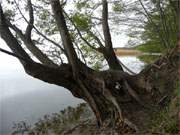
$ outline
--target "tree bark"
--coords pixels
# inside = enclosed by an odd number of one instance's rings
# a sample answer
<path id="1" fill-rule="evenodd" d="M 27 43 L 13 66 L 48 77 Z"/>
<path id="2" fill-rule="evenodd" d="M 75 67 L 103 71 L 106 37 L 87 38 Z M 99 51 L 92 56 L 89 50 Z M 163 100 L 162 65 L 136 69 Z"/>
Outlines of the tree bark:
<path id="1" fill-rule="evenodd" d="M 32 60 L 26 52 L 22 48 L 18 42 L 9 29 L 4 16 L 3 11 L 0 5 L 0 34 L 3 39 L 7 44 L 13 52 L 15 56 L 19 59 L 23 66 L 27 74 L 43 81 L 60 86 L 67 88 L 74 96 L 82 99 L 86 101 L 92 109 L 97 119 L 98 125 L 102 125 L 107 122 L 109 126 L 116 122 L 116 126 L 121 126 L 122 123 L 128 126 L 134 130 L 137 130 L 137 128 L 143 128 L 142 123 L 146 120 L 150 119 L 152 111 L 157 111 L 165 101 L 160 99 L 166 95 L 170 99 L 175 81 L 180 78 L 180 69 L 179 71 L 180 63 L 180 46 L 179 44 L 168 54 L 160 58 L 152 64 L 148 66 L 137 75 L 131 75 L 123 71 L 120 65 L 115 63 L 109 64 L 112 65 L 111 70 L 101 71 L 95 71 L 89 68 L 79 61 L 77 57 L 70 38 L 60 5 L 58 0 L 51 0 L 52 4 L 53 10 L 63 42 L 64 47 L 67 52 L 69 64 L 63 64 L 59 66 L 54 67 L 38 63 Z M 113 52 L 108 49 L 112 49 L 111 39 L 107 39 L 107 53 L 109 51 L 111 52 L 106 55 L 111 57 L 110 62 L 115 61 L 118 59 L 110 56 L 114 56 Z M 103 0 L 104 8 L 106 14 L 107 12 L 107 1 Z M 108 16 L 104 15 L 106 21 L 104 25 L 108 28 L 107 23 L 107 17 Z M 104 33 L 109 35 L 108 29 L 104 29 Z M 78 71 L 78 77 L 73 73 Z M 137 119 L 137 117 L 143 117 L 143 119 Z M 159 85 L 163 85 L 160 87 Z M 23 57 L 24 59 L 20 58 Z"/>
<path id="2" fill-rule="evenodd" d="M 3 12 L 1 5 L 0 3 L 0 35 L 2 39 L 6 42 L 8 46 L 14 53 L 19 55 L 20 56 L 30 60 L 31 62 L 32 60 L 29 56 L 23 49 L 19 44 L 17 40 L 12 34 L 10 30 L 8 29 L 8 25 L 6 24 L 6 20 L 4 15 Z M 20 60 L 20 61 L 24 66 L 25 62 L 24 61 Z"/>
<path id="3" fill-rule="evenodd" d="M 60 4 L 59 0 L 51 0 L 51 4 L 54 15 L 58 28 L 60 32 L 61 37 L 63 44 L 64 47 L 67 53 L 68 60 L 72 66 L 73 70 L 73 71 L 76 75 L 78 71 L 78 65 L 79 67 L 78 63 L 79 61 L 77 55 L 73 46 L 73 44 L 69 33 L 66 25 L 65 19 L 64 17 L 62 8 Z"/>
<path id="4" fill-rule="evenodd" d="M 117 58 L 113 49 L 112 44 L 111 36 L 108 22 L 108 5 L 107 0 L 102 0 L 103 9 L 102 14 L 102 23 L 103 33 L 105 41 L 105 50 L 103 54 L 108 63 L 109 67 L 112 69 L 123 70 L 120 64 L 118 59 Z"/>

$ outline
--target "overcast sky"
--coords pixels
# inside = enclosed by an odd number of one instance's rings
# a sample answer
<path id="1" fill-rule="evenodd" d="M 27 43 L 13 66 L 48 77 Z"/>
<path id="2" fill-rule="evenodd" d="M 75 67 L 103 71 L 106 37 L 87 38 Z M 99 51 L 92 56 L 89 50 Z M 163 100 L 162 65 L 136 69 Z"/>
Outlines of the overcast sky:
<path id="1" fill-rule="evenodd" d="M 0 75 L 10 72 L 17 71 L 22 69 L 22 67 L 17 59 L 13 57 L 8 55 L 1 52 L 0 53 Z M 10 50 L 7 46 L 5 42 L 0 38 L 0 47 L 2 48 L 10 51 Z"/>

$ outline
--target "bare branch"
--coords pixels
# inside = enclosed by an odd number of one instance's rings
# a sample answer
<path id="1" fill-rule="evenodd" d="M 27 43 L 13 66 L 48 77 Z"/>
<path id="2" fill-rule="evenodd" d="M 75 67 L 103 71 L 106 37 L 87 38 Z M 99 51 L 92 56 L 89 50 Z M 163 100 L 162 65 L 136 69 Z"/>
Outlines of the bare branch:
<path id="1" fill-rule="evenodd" d="M 66 54 L 65 50 L 63 49 L 65 48 L 63 48 L 57 43 L 51 39 L 46 36 L 41 32 L 34 26 L 33 27 L 37 33 L 38 34 L 48 41 L 50 42 L 59 48 Z"/>

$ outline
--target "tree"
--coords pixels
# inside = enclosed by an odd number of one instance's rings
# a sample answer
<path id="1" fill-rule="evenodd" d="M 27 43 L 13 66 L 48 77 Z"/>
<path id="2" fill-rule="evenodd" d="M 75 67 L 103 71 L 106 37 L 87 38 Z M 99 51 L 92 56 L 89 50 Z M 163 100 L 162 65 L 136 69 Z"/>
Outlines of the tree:
<path id="1" fill-rule="evenodd" d="M 120 18 L 115 20 L 119 20 L 119 24 L 123 24 L 128 27 L 128 29 L 127 33 L 130 37 L 130 42 L 132 46 L 136 46 L 139 45 L 141 46 L 137 47 L 143 51 L 154 52 L 164 52 L 171 48 L 173 48 L 175 44 L 176 40 L 176 32 L 177 34 L 176 27 L 176 15 L 173 8 L 172 4 L 167 0 L 161 1 L 163 0 L 152 0 L 148 1 L 138 0 L 136 1 L 131 3 L 130 6 L 125 6 L 124 11 L 127 15 L 122 19 Z M 131 14 L 136 15 L 130 18 Z M 121 22 L 124 21 L 125 23 Z"/>
<path id="2" fill-rule="evenodd" d="M 103 39 L 97 36 L 98 33 L 93 31 L 95 22 L 88 20 L 90 16 L 85 16 L 77 13 L 70 17 L 71 13 L 66 13 L 64 6 L 67 2 L 57 0 L 43 1 L 37 1 L 37 2 L 42 2 L 46 5 L 51 4 L 52 11 L 53 15 L 51 17 L 51 10 L 44 10 L 45 6 L 43 7 L 32 3 L 31 0 L 27 0 L 25 11 L 28 10 L 29 16 L 29 21 L 24 15 L 21 8 L 16 1 L 13 1 L 25 22 L 27 22 L 27 27 L 23 31 L 18 27 L 15 21 L 11 18 L 13 14 L 8 14 L 7 10 L 3 10 L 3 5 L 0 6 L 0 35 L 12 52 L 1 49 L 1 51 L 13 56 L 17 57 L 23 66 L 26 73 L 45 82 L 65 87 L 76 97 L 80 98 L 86 101 L 93 111 L 97 119 L 97 122 L 100 126 L 109 120 L 109 124 L 116 123 L 117 126 L 119 122 L 125 124 L 134 129 L 140 128 L 139 123 L 143 121 L 135 119 L 140 115 L 145 118 L 153 110 L 157 110 L 158 108 L 164 100 L 161 101 L 162 97 L 168 93 L 169 93 L 168 97 L 172 94 L 168 89 L 163 89 L 157 85 L 158 80 L 161 81 L 163 85 L 170 81 L 172 83 L 168 87 L 173 86 L 175 77 L 178 72 L 179 49 L 174 49 L 167 57 L 162 57 L 153 64 L 150 65 L 138 74 L 133 75 L 123 71 L 122 64 L 116 56 L 113 49 L 112 42 L 108 20 L 108 4 L 107 0 L 103 0 L 95 5 L 94 4 L 93 9 L 102 7 L 102 18 L 95 18 L 102 26 Z M 84 46 L 88 47 L 95 51 L 95 52 L 106 60 L 109 67 L 109 70 L 95 70 L 88 65 L 84 57 Z M 49 19 L 56 26 L 49 25 L 55 31 L 49 31 L 47 28 L 46 35 L 39 31 L 35 25 L 36 18 L 39 23 L 39 27 L 44 20 Z M 51 39 L 48 35 L 52 34 L 57 37 L 60 35 L 61 41 L 57 41 L 57 39 Z M 48 43 L 52 45 L 43 50 L 39 45 Z M 27 49 L 35 57 L 40 61 L 38 62 L 34 61 L 30 55 L 26 51 Z M 42 20 L 42 22 L 37 19 L 35 15 L 39 13 Z M 44 39 L 36 39 L 37 33 Z M 62 57 L 67 57 L 67 64 L 62 59 Z M 48 25 L 45 21 L 42 27 L 48 27 Z M 79 3 L 79 9 L 81 4 L 86 4 L 87 1 L 82 1 L 86 3 Z M 92 8 L 89 4 L 88 8 Z M 179 48 L 179 44 L 175 47 Z M 81 55 L 77 55 L 79 51 Z M 40 7 L 41 11 L 37 10 Z M 179 18 L 178 14 L 176 17 Z"/>

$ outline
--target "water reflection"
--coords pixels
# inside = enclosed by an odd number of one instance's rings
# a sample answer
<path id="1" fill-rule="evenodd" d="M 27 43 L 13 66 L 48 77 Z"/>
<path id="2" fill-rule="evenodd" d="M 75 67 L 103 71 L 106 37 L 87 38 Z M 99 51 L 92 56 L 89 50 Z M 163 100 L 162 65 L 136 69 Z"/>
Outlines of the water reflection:
<path id="1" fill-rule="evenodd" d="M 132 71 L 135 73 L 139 73 L 143 68 L 145 64 L 145 63 L 141 61 L 135 56 L 120 56 L 122 57 L 118 57 L 121 62 Z M 124 70 L 126 71 L 125 67 Z"/>
<path id="2" fill-rule="evenodd" d="M 0 135 L 5 135 L 9 134 L 11 130 L 13 125 L 14 124 L 11 123 L 16 122 L 21 120 L 26 121 L 29 123 L 33 123 L 46 114 L 50 114 L 54 112 L 58 112 L 68 106 L 74 106 L 83 101 L 79 99 L 73 97 L 69 91 L 62 87 L 57 86 L 49 84 L 43 82 L 28 76 L 24 73 L 22 72 L 18 72 L 20 73 L 12 73 L 3 77 L 2 75 L 0 78 L 0 91 L 1 95 L 0 100 Z"/>

